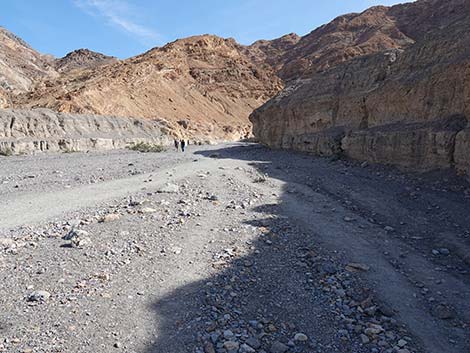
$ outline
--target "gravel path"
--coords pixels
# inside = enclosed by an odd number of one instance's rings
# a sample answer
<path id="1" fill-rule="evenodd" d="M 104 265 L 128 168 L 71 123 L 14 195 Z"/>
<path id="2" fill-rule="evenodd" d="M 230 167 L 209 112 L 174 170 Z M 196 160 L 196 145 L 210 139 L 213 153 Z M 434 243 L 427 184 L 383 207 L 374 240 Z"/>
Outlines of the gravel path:
<path id="1" fill-rule="evenodd" d="M 191 149 L 188 153 L 140 154 L 128 151 L 1 158 L 0 180 L 0 352 L 140 352 L 144 353 L 215 352 L 261 352 L 274 353 L 317 352 L 460 353 L 470 351 L 470 255 L 469 185 L 457 177 L 441 173 L 423 176 L 405 175 L 394 170 L 277 151 L 250 144 L 235 144 Z"/>

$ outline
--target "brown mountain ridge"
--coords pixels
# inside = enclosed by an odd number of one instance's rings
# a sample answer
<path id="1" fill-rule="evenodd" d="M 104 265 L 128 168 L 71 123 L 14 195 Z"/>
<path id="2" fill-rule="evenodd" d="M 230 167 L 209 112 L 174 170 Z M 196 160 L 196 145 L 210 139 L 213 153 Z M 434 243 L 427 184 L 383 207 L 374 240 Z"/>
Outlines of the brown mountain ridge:
<path id="1" fill-rule="evenodd" d="M 114 62 L 103 66 L 65 72 L 57 78 L 41 82 L 31 91 L 15 97 L 13 106 L 25 108 L 47 107 L 60 112 L 139 117 L 149 119 L 164 119 L 171 123 L 176 134 L 197 138 L 230 139 L 239 139 L 250 135 L 251 129 L 248 119 L 250 113 L 279 91 L 283 86 L 270 66 L 258 67 L 243 53 L 243 48 L 232 39 L 224 39 L 209 35 L 202 35 L 176 41 L 161 48 L 155 48 L 143 54 L 126 60 Z"/>

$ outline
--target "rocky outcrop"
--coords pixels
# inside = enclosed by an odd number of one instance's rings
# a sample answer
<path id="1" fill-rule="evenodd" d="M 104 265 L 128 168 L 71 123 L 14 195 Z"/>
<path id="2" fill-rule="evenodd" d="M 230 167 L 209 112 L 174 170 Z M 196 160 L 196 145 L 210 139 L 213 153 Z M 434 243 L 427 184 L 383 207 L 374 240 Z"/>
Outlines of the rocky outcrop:
<path id="1" fill-rule="evenodd" d="M 0 109 L 4 109 L 9 107 L 10 105 L 10 99 L 7 91 L 0 88 Z"/>
<path id="2" fill-rule="evenodd" d="M 302 77 L 307 77 L 312 74 L 326 70 L 338 64 L 354 58 L 389 49 L 397 49 L 412 44 L 414 40 L 401 31 L 397 21 L 389 7 L 377 6 L 359 14 L 350 14 L 338 17 L 330 23 L 319 28 L 302 38 L 292 50 L 286 51 L 282 59 L 283 65 L 279 71 L 279 76 L 288 81 Z"/>
<path id="3" fill-rule="evenodd" d="M 447 169 L 454 166 L 456 139 L 457 135 L 467 124 L 466 118 L 462 116 L 456 116 L 448 119 L 426 123 L 399 123 L 362 130 L 349 132 L 341 141 L 341 150 L 350 158 L 376 163 L 397 165 L 405 169 L 418 170 L 423 171 L 437 169 Z"/>
<path id="4" fill-rule="evenodd" d="M 73 70 L 62 74 L 58 79 L 49 81 L 37 86 L 32 92 L 14 97 L 14 107 L 27 108 L 45 107 L 56 111 L 70 113 L 122 116 L 130 116 L 148 119 L 158 118 L 167 121 L 178 135 L 194 138 L 205 138 L 235 140 L 251 136 L 251 125 L 248 119 L 249 114 L 281 89 L 282 84 L 271 67 L 258 67 L 244 52 L 244 48 L 232 39 L 225 39 L 208 35 L 204 35 L 179 40 L 130 59 L 86 70 Z M 189 123 L 183 127 L 177 123 L 186 119 Z"/>
<path id="5" fill-rule="evenodd" d="M 465 170 L 466 157 L 470 152 L 467 144 L 468 134 L 462 132 L 470 115 L 470 26 L 470 1 L 466 0 L 426 0 L 381 10 L 394 18 L 395 23 L 410 40 L 399 48 L 380 51 L 375 54 L 357 57 L 335 65 L 329 69 L 301 75 L 304 79 L 294 81 L 273 99 L 251 115 L 255 135 L 265 144 L 279 148 L 289 148 L 327 155 L 343 153 L 353 158 L 375 162 L 395 164 L 404 167 L 419 170 L 425 170 L 455 166 Z"/>
<path id="6" fill-rule="evenodd" d="M 79 49 L 67 54 L 64 58 L 58 59 L 54 62 L 55 69 L 60 72 L 65 72 L 73 70 L 82 69 L 86 69 L 95 68 L 100 66 L 118 62 L 117 58 L 109 56 L 86 49 Z"/>
<path id="7" fill-rule="evenodd" d="M 15 93 L 25 92 L 31 89 L 36 82 L 44 79 L 57 77 L 58 75 L 53 66 L 53 58 L 39 53 L 33 49 L 21 39 L 0 26 L 0 88 L 8 92 Z"/>
<path id="8" fill-rule="evenodd" d="M 77 115 L 57 113 L 46 109 L 38 109 L 29 111 L 13 110 L 0 110 L 0 152 L 7 153 L 29 153 L 38 151 L 43 152 L 100 150 L 123 148 L 131 144 L 141 142 L 166 145 L 171 142 L 168 128 L 164 122 L 117 117 L 85 115 Z"/>
<path id="9" fill-rule="evenodd" d="M 245 54 L 255 63 L 260 66 L 269 65 L 277 72 L 281 70 L 286 61 L 286 54 L 294 49 L 301 39 L 301 37 L 294 33 L 292 33 L 273 40 L 260 40 L 255 42 L 251 45 L 244 48 Z"/>

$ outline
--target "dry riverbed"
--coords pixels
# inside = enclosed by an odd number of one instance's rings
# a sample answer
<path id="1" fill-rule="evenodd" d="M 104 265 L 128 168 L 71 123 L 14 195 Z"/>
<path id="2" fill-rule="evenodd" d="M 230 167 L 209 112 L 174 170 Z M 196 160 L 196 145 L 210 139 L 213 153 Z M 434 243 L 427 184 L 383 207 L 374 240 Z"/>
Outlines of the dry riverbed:
<path id="1" fill-rule="evenodd" d="M 142 154 L 130 151 L 1 157 L 0 190 L 0 352 L 30 352 L 249 353 L 352 352 L 423 353 L 470 352 L 470 187 L 464 180 L 444 172 L 425 176 L 405 174 L 391 169 L 270 150 L 255 144 L 233 144 L 190 149 L 186 154 L 170 151 L 158 154 Z"/>

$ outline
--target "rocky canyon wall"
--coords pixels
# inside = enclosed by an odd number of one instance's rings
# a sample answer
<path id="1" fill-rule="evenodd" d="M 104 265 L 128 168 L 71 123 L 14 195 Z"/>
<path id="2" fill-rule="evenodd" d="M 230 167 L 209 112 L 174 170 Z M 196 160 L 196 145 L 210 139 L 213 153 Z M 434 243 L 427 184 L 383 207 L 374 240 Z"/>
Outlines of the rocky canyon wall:
<path id="1" fill-rule="evenodd" d="M 27 110 L 0 110 L 0 152 L 18 154 L 22 153 L 43 152 L 105 150 L 123 148 L 138 142 L 167 145 L 171 142 L 171 138 L 168 134 L 168 129 L 163 122 L 127 118 L 89 115 L 80 115 L 57 113 L 47 109 Z"/>
<path id="2" fill-rule="evenodd" d="M 397 165 L 407 169 L 424 170 L 455 167 L 460 170 L 470 172 L 470 135 L 468 125 L 470 114 L 470 3 L 466 0 L 445 1 L 418 1 L 417 6 L 429 6 L 428 12 L 445 14 L 439 18 L 439 25 L 428 26 L 428 33 L 417 35 L 414 44 L 352 59 L 323 71 L 313 73 L 304 78 L 292 82 L 279 94 L 251 115 L 255 135 L 264 143 L 272 147 L 292 149 L 323 155 L 343 154 L 352 158 L 374 162 Z M 429 21 L 435 21 L 434 16 L 429 16 Z"/>

